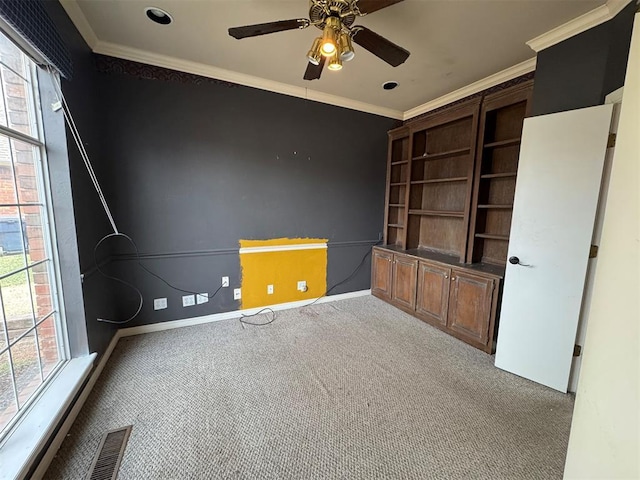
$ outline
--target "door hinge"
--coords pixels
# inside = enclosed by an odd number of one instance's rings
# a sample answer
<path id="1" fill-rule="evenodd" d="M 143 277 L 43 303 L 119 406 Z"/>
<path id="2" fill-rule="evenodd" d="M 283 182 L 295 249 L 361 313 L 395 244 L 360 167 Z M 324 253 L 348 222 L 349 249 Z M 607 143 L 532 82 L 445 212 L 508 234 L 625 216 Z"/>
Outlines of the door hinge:
<path id="1" fill-rule="evenodd" d="M 577 357 L 581 355 L 581 353 L 582 347 L 579 345 L 574 345 L 573 353 L 573 357 Z"/>
<path id="2" fill-rule="evenodd" d="M 590 248 L 589 254 L 589 258 L 596 258 L 597 256 L 599 247 L 596 245 L 591 245 Z"/>
<path id="3" fill-rule="evenodd" d="M 611 148 L 615 147 L 616 141 L 616 134 L 614 133 L 610 133 L 609 135 L 607 144 L 607 148 Z"/>

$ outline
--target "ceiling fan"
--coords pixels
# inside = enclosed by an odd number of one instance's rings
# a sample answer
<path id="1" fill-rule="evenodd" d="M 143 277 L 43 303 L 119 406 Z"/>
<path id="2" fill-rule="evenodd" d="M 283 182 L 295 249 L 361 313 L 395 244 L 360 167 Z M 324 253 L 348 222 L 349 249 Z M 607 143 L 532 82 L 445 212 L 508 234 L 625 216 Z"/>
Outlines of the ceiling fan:
<path id="1" fill-rule="evenodd" d="M 342 69 L 342 62 L 351 60 L 355 55 L 353 50 L 352 41 L 359 45 L 394 67 L 404 63 L 409 56 L 410 52 L 363 26 L 353 26 L 356 17 L 366 15 L 403 1 L 404 0 L 310 0 L 309 19 L 303 18 L 228 28 L 229 36 L 240 39 L 296 29 L 303 29 L 312 25 L 322 30 L 322 36 L 316 38 L 307 55 L 309 62 L 304 75 L 304 80 L 312 80 L 320 78 L 324 65 L 328 60 L 328 68 L 333 71 Z"/>

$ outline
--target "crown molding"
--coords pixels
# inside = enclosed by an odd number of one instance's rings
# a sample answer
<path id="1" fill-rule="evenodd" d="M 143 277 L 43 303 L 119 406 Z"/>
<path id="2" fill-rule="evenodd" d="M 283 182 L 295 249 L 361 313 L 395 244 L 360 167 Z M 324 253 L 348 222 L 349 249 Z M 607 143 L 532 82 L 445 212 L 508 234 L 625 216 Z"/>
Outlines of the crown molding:
<path id="1" fill-rule="evenodd" d="M 494 74 L 447 94 L 404 112 L 403 120 L 408 120 L 417 116 L 431 111 L 492 87 L 513 79 L 530 72 L 534 71 L 536 67 L 536 58 L 532 58 Z"/>
<path id="2" fill-rule="evenodd" d="M 99 41 L 92 50 L 96 53 L 184 72 L 282 94 L 333 105 L 359 111 L 396 119 L 402 119 L 404 115 L 401 111 L 357 101 L 342 97 L 274 81 L 211 66 L 200 63 L 176 58 L 107 42 Z"/>
<path id="3" fill-rule="evenodd" d="M 608 0 L 605 4 L 590 11 L 525 43 L 531 48 L 536 52 L 543 50 L 603 23 L 615 17 L 631 0 Z"/>
<path id="4" fill-rule="evenodd" d="M 273 92 L 382 116 L 400 120 L 407 120 L 535 70 L 537 59 L 533 58 L 404 112 L 309 89 L 227 70 L 200 63 L 180 59 L 99 40 L 79 6 L 76 0 L 59 0 L 65 10 L 87 43 L 95 53 L 101 54 L 225 81 Z M 607 21 L 616 16 L 631 0 L 608 0 L 606 4 L 595 9 L 527 42 L 529 47 L 538 52 Z"/>
<path id="5" fill-rule="evenodd" d="M 58 0 L 75 26 L 78 30 L 85 41 L 89 46 L 93 50 L 99 41 L 97 36 L 83 13 L 76 0 Z"/>

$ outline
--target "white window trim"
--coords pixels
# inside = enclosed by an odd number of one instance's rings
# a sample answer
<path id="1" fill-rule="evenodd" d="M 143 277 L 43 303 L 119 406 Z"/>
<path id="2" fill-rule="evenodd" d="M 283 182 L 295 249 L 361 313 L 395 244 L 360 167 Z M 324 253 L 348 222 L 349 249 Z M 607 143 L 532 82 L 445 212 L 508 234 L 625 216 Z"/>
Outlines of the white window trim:
<path id="1" fill-rule="evenodd" d="M 40 160 L 35 166 L 39 180 L 39 194 L 45 206 L 42 221 L 47 233 L 45 244 L 47 260 L 51 262 L 49 272 L 53 309 L 58 318 L 56 322 L 56 331 L 59 363 L 33 396 L 8 424 L 0 437 L 0 480 L 24 478 L 42 453 L 74 401 L 92 369 L 96 354 L 70 359 L 69 345 L 61 283 L 60 265 L 51 191 L 47 153 L 44 143 L 44 127 L 40 94 L 38 83 L 37 67 L 33 62 L 30 66 L 31 79 L 29 96 L 33 109 L 30 113 L 37 129 L 37 138 L 26 135 L 7 127 L 0 127 L 0 133 L 31 145 L 39 150 Z"/>
<path id="2" fill-rule="evenodd" d="M 47 383 L 36 399 L 20 418 L 19 422 L 13 427 L 0 446 L 0 480 L 12 480 L 25 477 L 53 434 L 64 414 L 72 404 L 81 387 L 87 378 L 92 368 L 96 353 L 83 357 L 75 358 L 66 362 L 53 379 Z"/>

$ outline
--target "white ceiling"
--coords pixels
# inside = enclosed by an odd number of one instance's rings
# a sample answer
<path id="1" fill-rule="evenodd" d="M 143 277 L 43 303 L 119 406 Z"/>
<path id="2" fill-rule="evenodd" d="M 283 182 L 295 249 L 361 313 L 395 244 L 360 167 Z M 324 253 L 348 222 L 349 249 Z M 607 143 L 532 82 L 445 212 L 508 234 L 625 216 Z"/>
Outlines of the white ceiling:
<path id="1" fill-rule="evenodd" d="M 162 58 L 164 63 L 198 65 L 204 68 L 212 67 L 294 87 L 301 92 L 304 88 L 401 113 L 536 56 L 526 42 L 604 4 L 606 0 L 408 0 L 355 20 L 355 24 L 363 25 L 409 50 L 411 55 L 404 65 L 394 68 L 355 44 L 356 57 L 339 72 L 324 71 L 321 79 L 309 82 L 302 79 L 307 62 L 306 53 L 320 31 L 314 27 L 237 40 L 227 34 L 228 27 L 308 16 L 308 2 L 304 0 L 61 0 L 82 33 L 97 52 L 122 52 L 124 58 Z M 174 22 L 167 27 L 156 24 L 146 18 L 144 10 L 147 6 L 161 7 L 173 16 Z M 387 80 L 397 80 L 401 85 L 393 91 L 384 91 L 380 85 Z"/>

